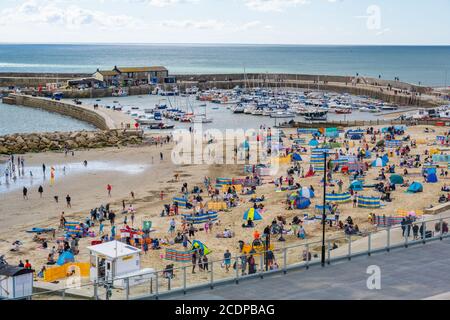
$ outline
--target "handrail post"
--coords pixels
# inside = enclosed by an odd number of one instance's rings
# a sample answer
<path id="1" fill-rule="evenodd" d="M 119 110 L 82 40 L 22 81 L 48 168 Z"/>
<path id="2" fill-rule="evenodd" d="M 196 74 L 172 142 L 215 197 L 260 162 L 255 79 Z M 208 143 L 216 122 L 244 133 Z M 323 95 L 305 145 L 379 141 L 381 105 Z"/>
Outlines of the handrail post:
<path id="1" fill-rule="evenodd" d="M 440 222 L 440 239 L 442 242 L 443 238 L 443 220 L 441 217 Z"/>
<path id="2" fill-rule="evenodd" d="M 348 238 L 348 260 L 351 260 L 352 251 L 351 242 L 351 235 L 349 235 Z"/>
<path id="3" fill-rule="evenodd" d="M 422 222 L 423 232 L 423 236 L 422 238 L 423 244 L 426 244 L 426 231 L 427 233 L 426 226 L 426 222 Z"/>
<path id="4" fill-rule="evenodd" d="M 186 266 L 184 266 L 183 269 L 183 291 L 185 295 L 187 292 L 187 288 L 186 290 L 187 285 L 186 276 L 187 272 L 186 274 Z"/>
<path id="5" fill-rule="evenodd" d="M 236 271 L 235 269 L 236 274 L 236 278 L 235 280 L 236 284 L 239 284 L 239 256 L 236 256 Z M 241 270 L 243 267 L 244 266 L 241 266 Z"/>
<path id="6" fill-rule="evenodd" d="M 97 300 L 98 300 L 98 280 L 94 280 L 94 299 Z"/>
<path id="7" fill-rule="evenodd" d="M 171 278 L 172 277 L 168 276 L 168 291 L 171 291 Z"/>
<path id="8" fill-rule="evenodd" d="M 284 263 L 283 269 L 283 273 L 286 274 L 287 272 L 287 250 L 285 247 L 283 250 L 283 265 Z"/>
<path id="9" fill-rule="evenodd" d="M 406 226 L 405 235 L 404 234 L 405 242 L 405 248 L 408 248 L 408 239 L 409 241 L 408 236 L 408 226 Z"/>
<path id="10" fill-rule="evenodd" d="M 372 234 L 373 233 L 369 232 L 368 237 L 368 256 L 371 256 L 371 242 Z"/>
<path id="11" fill-rule="evenodd" d="M 391 226 L 388 226 L 387 229 L 387 246 L 386 248 L 387 252 L 390 252 L 390 245 L 391 239 L 390 241 L 391 231 Z"/>
<path id="12" fill-rule="evenodd" d="M 159 292 L 159 283 L 158 278 L 159 280 L 158 272 L 156 272 L 155 287 L 156 285 L 155 299 L 158 300 Z"/>
<path id="13" fill-rule="evenodd" d="M 264 277 L 264 258 L 262 253 L 260 256 L 260 276 L 262 280 Z"/>
<path id="14" fill-rule="evenodd" d="M 305 251 L 306 249 L 306 269 L 309 269 L 309 243 L 308 243 L 304 246 L 306 247 Z"/>
<path id="15" fill-rule="evenodd" d="M 327 242 L 327 264 L 330 265 L 331 261 L 331 242 L 329 239 Z"/>
<path id="16" fill-rule="evenodd" d="M 214 289 L 214 261 L 211 261 L 211 267 L 210 282 L 210 288 L 211 290 Z"/>
<path id="17" fill-rule="evenodd" d="M 126 300 L 129 300 L 130 289 L 129 282 L 129 278 L 125 278 L 126 292 Z"/>

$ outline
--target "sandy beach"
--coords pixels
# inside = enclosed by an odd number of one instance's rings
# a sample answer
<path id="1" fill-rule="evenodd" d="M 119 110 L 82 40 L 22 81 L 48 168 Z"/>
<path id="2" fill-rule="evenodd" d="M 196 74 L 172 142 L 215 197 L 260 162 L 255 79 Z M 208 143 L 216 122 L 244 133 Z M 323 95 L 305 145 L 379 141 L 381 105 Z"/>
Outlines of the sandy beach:
<path id="1" fill-rule="evenodd" d="M 116 223 L 118 228 L 123 225 L 122 200 L 126 201 L 127 207 L 131 202 L 137 211 L 134 227 L 141 227 L 144 220 L 151 220 L 157 232 L 151 234 L 160 238 L 168 238 L 169 217 L 159 217 L 164 204 L 170 204 L 172 197 L 180 194 L 180 189 L 183 182 L 188 183 L 190 189 L 194 186 L 202 187 L 203 179 L 206 175 L 213 181 L 218 177 L 245 177 L 242 165 L 191 165 L 177 166 L 172 163 L 169 156 L 174 144 L 168 144 L 161 146 L 150 146 L 115 148 L 75 152 L 74 156 L 62 153 L 24 154 L 26 166 L 38 167 L 45 163 L 47 168 L 88 161 L 87 168 L 72 172 L 66 169 L 66 176 L 57 174 L 53 185 L 47 180 L 43 182 L 44 192 L 41 200 L 37 191 L 40 181 L 29 188 L 29 200 L 24 200 L 22 196 L 22 186 L 12 191 L 0 194 L 2 205 L 0 209 L 0 252 L 6 254 L 6 258 L 12 265 L 28 258 L 35 269 L 39 269 L 46 261 L 48 250 L 38 249 L 38 245 L 26 231 L 34 227 L 51 227 L 58 228 L 60 213 L 64 210 L 67 221 L 83 221 L 88 218 L 90 209 L 109 203 L 116 214 Z M 254 229 L 242 229 L 242 216 L 245 210 L 251 207 L 250 196 L 240 196 L 241 201 L 237 208 L 219 214 L 220 224 L 213 229 L 213 233 L 198 232 L 195 238 L 206 244 L 212 251 L 209 260 L 220 260 L 227 249 L 235 256 L 238 252 L 238 241 L 252 242 Z M 392 194 L 393 201 L 375 211 L 357 208 L 353 208 L 351 203 L 340 205 L 342 221 L 350 215 L 362 232 L 375 230 L 374 226 L 367 221 L 369 213 L 374 212 L 379 215 L 393 216 L 398 209 L 410 211 L 421 210 L 437 203 L 444 180 L 436 184 L 424 184 L 424 192 L 419 196 L 405 193 L 406 188 L 401 188 Z M 296 177 L 295 181 L 304 186 L 314 186 L 316 195 L 309 210 L 286 210 L 285 205 L 286 192 L 275 192 L 274 184 L 265 184 L 257 188 L 257 196 L 266 196 L 264 219 L 256 224 L 256 229 L 260 232 L 278 216 L 283 216 L 289 223 L 296 216 L 302 216 L 306 212 L 314 214 L 314 206 L 322 202 L 321 175 L 303 179 Z M 423 155 L 426 150 L 431 148 L 437 134 L 443 134 L 445 130 L 437 128 L 435 133 L 424 134 L 425 127 L 409 127 L 407 133 L 413 139 L 419 139 L 423 142 L 411 153 Z M 142 267 L 150 267 L 161 271 L 168 262 L 160 257 L 164 250 L 151 251 L 142 256 Z M 321 222 L 305 224 L 308 242 L 320 239 Z M 86 248 L 94 238 L 82 238 L 79 243 L 80 253 L 75 259 L 80 262 L 87 262 L 89 254 Z M 304 241 L 292 235 L 286 235 L 286 242 L 274 241 L 275 250 Z M 421 169 L 409 169 L 407 180 L 422 182 Z M 226 228 L 233 230 L 236 235 L 233 239 L 217 239 L 214 234 L 222 232 Z M 366 183 L 374 182 L 379 172 L 378 168 L 372 168 L 367 172 Z M 18 253 L 9 252 L 11 243 L 17 239 L 25 243 Z M 327 237 L 342 236 L 343 232 L 334 227 L 327 227 Z M 348 187 L 349 177 L 336 173 L 335 178 L 344 180 L 344 190 Z M 309 167 L 309 154 L 303 157 L 302 167 L 307 171 Z M 68 193 L 72 199 L 72 208 L 66 208 L 65 197 Z M 277 177 L 286 175 L 286 170 L 290 166 L 286 165 L 280 169 Z M 112 184 L 112 196 L 108 197 L 106 188 L 107 184 Z M 364 196 L 376 195 L 372 189 L 363 192 Z M 176 217 L 177 229 L 181 228 L 181 216 Z M 361 144 L 357 140 L 351 150 L 356 150 Z M 105 222 L 105 232 L 109 233 L 109 222 Z M 398 157 L 393 157 L 390 162 L 398 164 Z M 174 181 L 174 176 L 177 172 L 180 176 L 179 181 Z M 159 198 L 161 190 L 165 193 L 163 201 Z M 59 195 L 59 204 L 54 201 L 54 195 Z M 130 191 L 135 192 L 135 200 L 131 199 Z M 164 160 L 160 161 L 160 152 L 164 153 Z M 287 136 L 295 131 L 286 129 Z M 181 245 L 174 245 L 173 248 L 183 249 Z M 98 233 L 98 224 L 92 229 Z M 55 244 L 49 241 L 49 249 Z M 99 163 L 103 164 L 100 171 Z"/>

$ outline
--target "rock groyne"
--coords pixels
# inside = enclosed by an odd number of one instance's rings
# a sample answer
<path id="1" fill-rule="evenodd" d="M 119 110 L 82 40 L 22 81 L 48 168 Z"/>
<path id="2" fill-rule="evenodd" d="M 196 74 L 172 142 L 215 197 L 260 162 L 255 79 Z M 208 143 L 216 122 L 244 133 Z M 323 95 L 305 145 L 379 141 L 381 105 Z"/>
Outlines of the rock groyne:
<path id="1" fill-rule="evenodd" d="M 21 134 L 15 134 L 0 136 L 0 154 L 21 154 L 33 152 L 60 151 L 67 149 L 71 150 L 80 149 L 90 149 L 108 147 L 117 147 L 130 145 L 134 145 L 142 143 L 143 137 L 142 131 L 106 130 L 108 131 L 90 131 L 68 132 L 39 133 Z"/>

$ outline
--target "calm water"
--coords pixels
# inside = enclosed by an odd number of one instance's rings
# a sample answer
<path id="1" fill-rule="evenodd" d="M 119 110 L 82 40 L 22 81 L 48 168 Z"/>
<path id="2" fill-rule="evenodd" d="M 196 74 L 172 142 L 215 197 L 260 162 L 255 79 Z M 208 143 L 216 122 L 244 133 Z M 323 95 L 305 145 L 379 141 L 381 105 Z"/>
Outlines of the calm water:
<path id="1" fill-rule="evenodd" d="M 98 99 L 82 99 L 84 103 L 92 104 L 96 103 L 102 106 L 121 106 L 124 112 L 130 110 L 132 114 L 143 115 L 145 109 L 153 108 L 158 103 L 166 103 L 169 107 L 172 106 L 181 110 L 191 112 L 190 106 L 192 106 L 195 113 L 200 115 L 206 111 L 207 117 L 213 119 L 213 123 L 202 124 L 203 130 L 212 129 L 217 129 L 222 130 L 239 128 L 246 129 L 258 129 L 262 124 L 271 127 L 275 125 L 275 119 L 265 116 L 256 116 L 244 114 L 235 114 L 225 105 L 197 101 L 194 96 L 188 98 L 184 97 L 165 97 L 145 95 L 142 96 L 114 97 Z M 344 121 L 353 120 L 376 120 L 384 117 L 365 112 L 353 111 L 352 114 L 344 115 L 329 113 L 327 118 L 330 120 Z M 193 127 L 194 124 L 169 121 L 169 123 L 174 124 L 176 129 Z M 277 123 L 286 122 L 292 119 L 276 119 Z M 304 117 L 295 117 L 295 121 L 304 121 Z M 132 110 L 131 107 L 138 107 L 140 110 Z M 206 104 L 206 108 L 199 105 Z M 168 129 L 162 132 L 170 132 Z"/>
<path id="2" fill-rule="evenodd" d="M 49 132 L 60 131 L 96 130 L 96 128 L 84 122 L 68 117 L 42 110 L 24 107 L 2 104 L 0 101 L 0 136 L 8 134 L 17 133 Z"/>
<path id="3" fill-rule="evenodd" d="M 450 46 L 305 46 L 221 45 L 0 45 L 0 72 L 80 72 L 93 73 L 97 68 L 110 69 L 114 66 L 164 65 L 173 73 L 224 73 L 243 72 L 245 67 L 246 72 L 270 72 L 316 74 L 354 75 L 358 73 L 365 76 L 377 77 L 381 75 L 385 80 L 397 77 L 404 81 L 415 83 L 421 82 L 432 86 L 442 86 L 448 84 L 450 80 Z"/>

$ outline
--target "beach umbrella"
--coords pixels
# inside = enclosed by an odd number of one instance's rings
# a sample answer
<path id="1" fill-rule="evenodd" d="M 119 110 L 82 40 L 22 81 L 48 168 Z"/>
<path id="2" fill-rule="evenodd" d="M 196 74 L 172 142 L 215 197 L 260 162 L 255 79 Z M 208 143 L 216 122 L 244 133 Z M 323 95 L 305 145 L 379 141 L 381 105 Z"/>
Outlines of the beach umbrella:
<path id="1" fill-rule="evenodd" d="M 243 216 L 243 219 L 247 221 L 249 220 L 256 221 L 260 221 L 262 220 L 262 216 L 260 215 L 259 211 L 253 208 L 249 208 L 251 209 L 246 210 Z"/>
<path id="2" fill-rule="evenodd" d="M 300 193 L 301 196 L 305 198 L 306 198 L 310 199 L 315 197 L 314 193 L 311 189 L 307 187 L 303 187 Z"/>
<path id="3" fill-rule="evenodd" d="M 390 181 L 391 183 L 396 185 L 400 185 L 404 183 L 404 180 L 402 176 L 398 175 L 391 175 L 390 177 Z"/>
<path id="4" fill-rule="evenodd" d="M 202 250 L 204 255 L 207 255 L 211 253 L 211 252 L 206 245 L 204 245 L 201 241 L 195 240 L 194 240 L 192 244 L 192 246 L 191 250 Z"/>
<path id="5" fill-rule="evenodd" d="M 387 162 L 382 158 L 377 158 L 376 160 L 371 163 L 372 167 L 382 167 L 386 166 Z"/>

